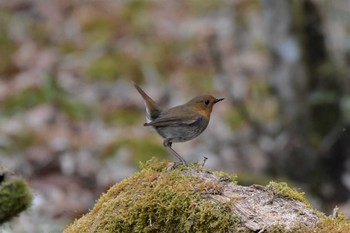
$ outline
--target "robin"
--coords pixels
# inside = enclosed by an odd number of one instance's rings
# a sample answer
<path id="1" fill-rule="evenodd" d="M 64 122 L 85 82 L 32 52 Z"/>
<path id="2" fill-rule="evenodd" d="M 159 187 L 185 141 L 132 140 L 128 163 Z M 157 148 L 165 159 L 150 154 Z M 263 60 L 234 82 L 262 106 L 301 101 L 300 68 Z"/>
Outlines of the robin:
<path id="1" fill-rule="evenodd" d="M 156 130 L 158 134 L 164 138 L 163 145 L 171 151 L 182 163 L 186 165 L 186 161 L 172 148 L 172 142 L 184 142 L 193 139 L 202 133 L 208 125 L 213 107 L 215 104 L 225 99 L 223 98 L 216 98 L 210 95 L 204 95 L 196 97 L 184 104 L 165 110 L 161 109 L 137 84 L 133 83 L 135 87 L 144 100 L 146 111 L 146 122 L 143 126 L 151 126 Z"/>

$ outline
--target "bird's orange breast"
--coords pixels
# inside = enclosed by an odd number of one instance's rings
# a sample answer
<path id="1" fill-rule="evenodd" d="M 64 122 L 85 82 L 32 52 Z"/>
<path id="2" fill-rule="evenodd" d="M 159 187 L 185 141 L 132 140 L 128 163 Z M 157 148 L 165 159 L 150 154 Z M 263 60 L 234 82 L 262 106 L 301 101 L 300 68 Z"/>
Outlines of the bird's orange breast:
<path id="1" fill-rule="evenodd" d="M 202 115 L 204 117 L 209 120 L 210 118 L 211 113 L 210 109 L 196 108 L 195 108 L 192 110 L 198 114 Z"/>

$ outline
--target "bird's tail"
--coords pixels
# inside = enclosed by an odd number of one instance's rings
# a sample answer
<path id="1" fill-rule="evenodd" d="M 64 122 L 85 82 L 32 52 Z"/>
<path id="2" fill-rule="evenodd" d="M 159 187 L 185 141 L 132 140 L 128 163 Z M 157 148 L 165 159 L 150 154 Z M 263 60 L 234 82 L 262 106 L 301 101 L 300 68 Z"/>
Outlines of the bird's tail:
<path id="1" fill-rule="evenodd" d="M 143 99 L 145 104 L 146 112 L 146 117 L 147 123 L 148 123 L 157 118 L 158 118 L 161 112 L 161 110 L 155 102 L 155 101 L 150 98 L 137 84 L 133 82 L 133 84 L 137 91 L 139 92 Z"/>

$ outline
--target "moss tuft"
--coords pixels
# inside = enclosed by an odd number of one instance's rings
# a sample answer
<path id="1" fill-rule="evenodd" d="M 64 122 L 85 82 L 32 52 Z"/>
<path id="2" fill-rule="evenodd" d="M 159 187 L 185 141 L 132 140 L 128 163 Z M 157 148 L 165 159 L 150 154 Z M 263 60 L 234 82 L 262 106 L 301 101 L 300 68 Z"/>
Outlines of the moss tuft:
<path id="1" fill-rule="evenodd" d="M 24 180 L 20 179 L 11 180 L 5 181 L 0 184 L 0 224 L 5 222 L 18 215 L 22 211 L 26 209 L 30 206 L 32 199 L 32 195 L 29 188 L 27 184 Z"/>
<path id="2" fill-rule="evenodd" d="M 266 186 L 269 188 L 276 194 L 281 196 L 291 198 L 299 201 L 310 207 L 311 207 L 311 205 L 309 201 L 305 198 L 305 193 L 299 191 L 290 187 L 289 187 L 287 183 L 283 182 L 277 183 L 272 181 Z"/>
<path id="3" fill-rule="evenodd" d="M 287 183 L 283 182 L 278 183 L 271 181 L 267 186 L 267 187 L 272 189 L 275 194 L 285 197 L 291 198 L 299 201 L 305 204 L 306 206 L 311 207 L 311 205 L 307 199 L 305 198 L 305 194 L 304 192 L 300 192 L 293 188 L 289 187 Z"/>
<path id="4" fill-rule="evenodd" d="M 237 175 L 235 174 L 227 173 L 220 171 L 213 171 L 212 173 L 215 175 L 220 177 L 220 179 L 224 181 L 225 180 L 226 180 L 233 183 L 237 184 Z"/>
<path id="5" fill-rule="evenodd" d="M 319 222 L 316 227 L 316 231 L 312 231 L 314 232 L 323 233 L 333 232 L 346 233 L 350 233 L 350 222 L 348 218 L 341 212 L 340 211 L 336 214 L 338 215 L 336 218 L 332 217 L 328 217 Z M 310 233 L 312 232 L 310 231 L 309 231 Z"/>
<path id="6" fill-rule="evenodd" d="M 145 162 L 140 162 L 140 164 L 139 166 L 141 170 L 149 170 L 159 172 L 165 171 L 167 169 L 169 162 L 167 161 L 159 161 L 154 157 L 151 158 L 151 159 Z"/>

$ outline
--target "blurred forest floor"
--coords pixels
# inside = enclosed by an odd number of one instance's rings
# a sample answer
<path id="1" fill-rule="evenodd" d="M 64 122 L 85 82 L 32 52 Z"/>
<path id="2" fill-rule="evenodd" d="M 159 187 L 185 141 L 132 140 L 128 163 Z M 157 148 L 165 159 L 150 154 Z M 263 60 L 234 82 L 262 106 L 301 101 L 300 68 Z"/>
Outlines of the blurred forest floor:
<path id="1" fill-rule="evenodd" d="M 350 153 L 347 127 L 350 117 L 350 83 L 347 73 L 350 52 L 349 38 L 350 0 L 333 0 L 331 5 L 324 1 L 293 1 L 281 0 L 274 4 L 269 0 L 254 1 L 232 0 L 205 1 L 197 0 L 176 1 L 108 0 L 91 1 L 87 0 L 0 0 L 0 163 L 21 175 L 28 181 L 34 192 L 33 207 L 2 228 L 4 232 L 61 232 L 66 225 L 92 208 L 96 199 L 112 185 L 137 171 L 139 163 L 153 158 L 175 160 L 164 150 L 161 139 L 153 130 L 143 127 L 145 117 L 142 99 L 129 81 L 134 80 L 155 100 L 165 107 L 181 104 L 195 96 L 206 93 L 226 99 L 215 107 L 209 127 L 201 136 L 190 142 L 174 144 L 174 148 L 188 161 L 201 162 L 207 156 L 206 168 L 240 174 L 241 184 L 266 183 L 271 179 L 288 181 L 305 191 L 318 209 L 329 213 L 336 204 L 350 217 Z M 315 49 L 305 43 L 316 34 Z"/>

